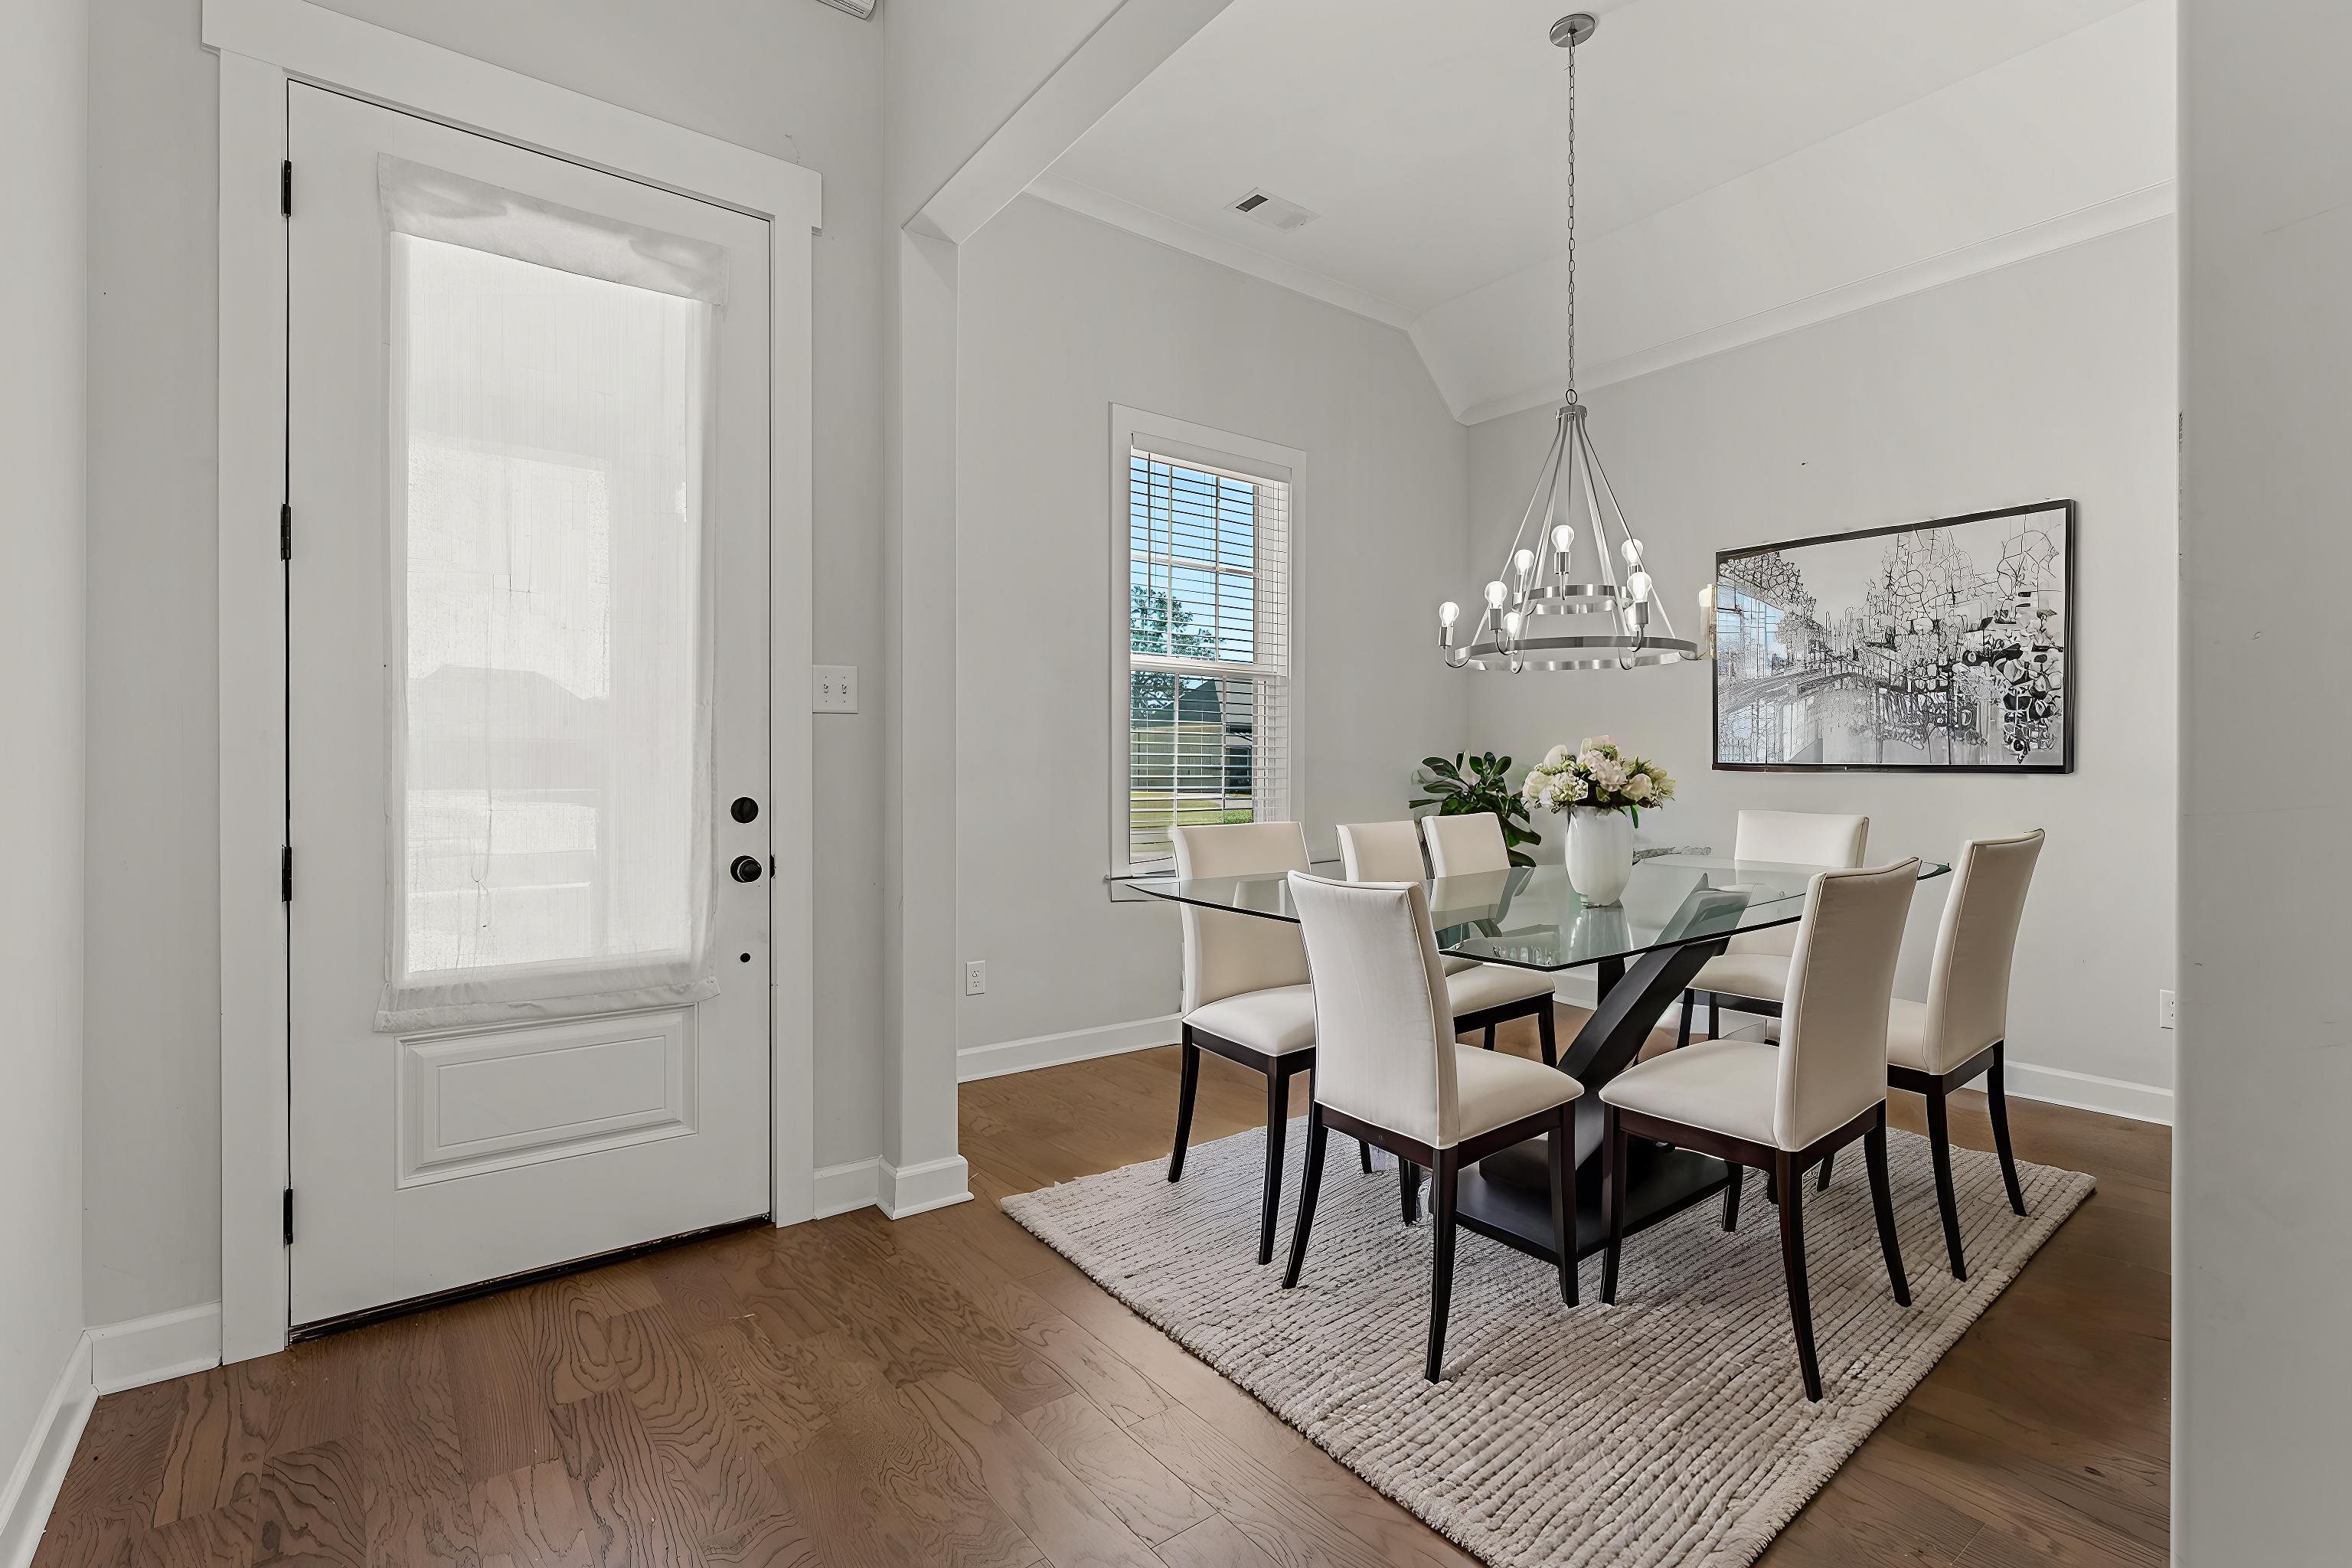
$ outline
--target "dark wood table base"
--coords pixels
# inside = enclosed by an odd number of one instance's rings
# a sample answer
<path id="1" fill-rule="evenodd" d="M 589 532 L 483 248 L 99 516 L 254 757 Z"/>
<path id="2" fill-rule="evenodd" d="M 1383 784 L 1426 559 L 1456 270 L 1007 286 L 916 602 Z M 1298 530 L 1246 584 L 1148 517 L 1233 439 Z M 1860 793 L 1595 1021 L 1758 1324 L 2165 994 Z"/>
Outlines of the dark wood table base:
<path id="1" fill-rule="evenodd" d="M 1575 1186 L 1579 1213 L 1580 1257 L 1601 1251 L 1604 1245 L 1601 1208 L 1603 1143 L 1600 1088 L 1633 1064 L 1659 1021 L 1706 963 L 1727 945 L 1719 939 L 1645 953 L 1623 966 L 1617 960 L 1599 966 L 1601 995 L 1591 1016 L 1560 1058 L 1558 1069 L 1577 1078 L 1586 1091 L 1575 1107 Z M 1535 1139 L 1488 1156 L 1460 1175 L 1457 1217 L 1459 1225 L 1544 1261 L 1556 1263 L 1544 1142 Z M 1628 1150 L 1627 1234 L 1636 1233 L 1721 1193 L 1730 1184 L 1732 1168 L 1720 1159 L 1663 1144 L 1639 1141 Z"/>

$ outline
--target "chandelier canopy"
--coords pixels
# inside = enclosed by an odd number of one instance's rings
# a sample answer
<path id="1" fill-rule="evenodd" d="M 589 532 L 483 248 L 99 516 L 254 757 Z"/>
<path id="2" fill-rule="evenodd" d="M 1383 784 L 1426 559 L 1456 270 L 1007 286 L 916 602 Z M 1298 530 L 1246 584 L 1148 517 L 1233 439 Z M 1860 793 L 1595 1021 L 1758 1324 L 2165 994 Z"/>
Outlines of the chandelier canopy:
<path id="1" fill-rule="evenodd" d="M 1575 387 L 1575 47 L 1592 36 L 1598 22 L 1588 13 L 1575 13 L 1554 23 L 1549 37 L 1568 50 L 1567 224 L 1568 391 L 1530 498 L 1497 577 L 1485 584 L 1478 615 L 1465 637 L 1460 634 L 1461 605 L 1450 600 L 1440 606 L 1440 645 L 1449 666 L 1517 673 L 1530 669 L 1627 668 L 1699 658 L 1699 645 L 1678 637 L 1644 566 L 1643 542 L 1633 534 L 1592 447 Z M 1712 584 L 1699 593 L 1703 636 L 1712 614 Z M 1588 539 L 1598 569 L 1580 573 L 1580 539 Z"/>

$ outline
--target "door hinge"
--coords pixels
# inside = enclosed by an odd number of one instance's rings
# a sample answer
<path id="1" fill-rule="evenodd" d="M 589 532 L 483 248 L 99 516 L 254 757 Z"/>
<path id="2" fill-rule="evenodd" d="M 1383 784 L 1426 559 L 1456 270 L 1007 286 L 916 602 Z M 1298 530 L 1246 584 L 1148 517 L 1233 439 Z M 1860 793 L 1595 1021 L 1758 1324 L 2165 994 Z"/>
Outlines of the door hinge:
<path id="1" fill-rule="evenodd" d="M 293 1215 L 294 1194 L 290 1186 L 284 1190 L 282 1204 L 282 1232 L 284 1244 L 290 1246 L 294 1239 L 294 1228 Z"/>
<path id="2" fill-rule="evenodd" d="M 281 846 L 281 902 L 290 903 L 293 894 L 293 851 L 290 846 Z"/>
<path id="3" fill-rule="evenodd" d="M 281 503 L 280 515 L 280 560 L 290 562 L 292 540 L 292 510 L 289 503 Z"/>
<path id="4" fill-rule="evenodd" d="M 281 198 L 281 216 L 290 217 L 292 210 L 293 166 L 289 159 L 281 163 L 280 195 Z"/>
<path id="5" fill-rule="evenodd" d="M 775 877 L 777 870 L 776 858 L 772 855 L 769 858 L 769 873 L 772 879 Z"/>

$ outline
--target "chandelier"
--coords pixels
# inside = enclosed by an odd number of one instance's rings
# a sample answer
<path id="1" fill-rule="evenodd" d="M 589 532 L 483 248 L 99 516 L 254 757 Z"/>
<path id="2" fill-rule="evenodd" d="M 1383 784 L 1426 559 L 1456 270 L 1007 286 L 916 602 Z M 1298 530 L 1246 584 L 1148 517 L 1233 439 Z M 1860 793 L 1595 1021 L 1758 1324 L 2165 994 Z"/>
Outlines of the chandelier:
<path id="1" fill-rule="evenodd" d="M 1592 36 L 1598 22 L 1591 14 L 1575 13 L 1552 25 L 1550 41 L 1568 51 L 1567 226 L 1568 388 L 1553 436 L 1500 574 L 1484 585 L 1479 613 L 1465 638 L 1460 636 L 1461 605 L 1449 600 L 1439 607 L 1440 645 L 1448 666 L 1507 672 L 1613 668 L 1623 669 L 1700 658 L 1698 645 L 1678 637 L 1644 566 L 1643 542 L 1632 533 L 1592 446 L 1575 387 L 1575 47 Z M 1588 539 L 1598 571 L 1579 572 L 1580 543 Z M 1702 634 L 1711 615 L 1712 585 L 1701 592 Z"/>

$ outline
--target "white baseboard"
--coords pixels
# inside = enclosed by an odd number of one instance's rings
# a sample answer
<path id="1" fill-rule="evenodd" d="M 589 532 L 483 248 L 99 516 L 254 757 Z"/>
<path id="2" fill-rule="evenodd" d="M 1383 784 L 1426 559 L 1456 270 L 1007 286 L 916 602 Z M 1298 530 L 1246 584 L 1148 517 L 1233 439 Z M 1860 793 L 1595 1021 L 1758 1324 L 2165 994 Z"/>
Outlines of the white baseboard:
<path id="1" fill-rule="evenodd" d="M 961 1048 L 958 1053 L 958 1081 L 965 1082 L 1174 1044 L 1180 1037 L 1181 1015 L 1170 1015 Z"/>
<path id="2" fill-rule="evenodd" d="M 873 1205 L 896 1219 L 971 1200 L 966 1163 L 961 1156 L 950 1156 L 900 1169 L 877 1157 L 819 1169 L 815 1173 L 816 1200 L 813 1217 L 822 1218 Z"/>
<path id="3" fill-rule="evenodd" d="M 881 1180 L 878 1205 L 890 1218 L 897 1219 L 971 1200 L 966 1162 L 961 1155 L 953 1155 L 902 1168 L 877 1160 Z"/>
<path id="4" fill-rule="evenodd" d="M 2173 1123 L 2174 1094 L 2170 1089 L 2011 1060 L 2005 1067 L 2005 1089 L 2012 1096 L 2168 1126 Z"/>
<path id="5" fill-rule="evenodd" d="M 213 1302 L 90 1329 L 88 1332 L 92 1352 L 91 1380 L 101 1395 L 209 1369 L 222 1363 L 221 1303 Z"/>
<path id="6" fill-rule="evenodd" d="M 874 1157 L 865 1160 L 819 1168 L 814 1173 L 814 1201 L 811 1216 L 818 1219 L 879 1204 L 881 1188 L 881 1162 Z"/>
<path id="7" fill-rule="evenodd" d="M 26 1439 L 25 1445 L 0 1489 L 0 1568 L 26 1568 L 31 1562 L 98 1394 L 91 1378 L 91 1341 L 87 1333 L 78 1337 L 66 1363 Z"/>

